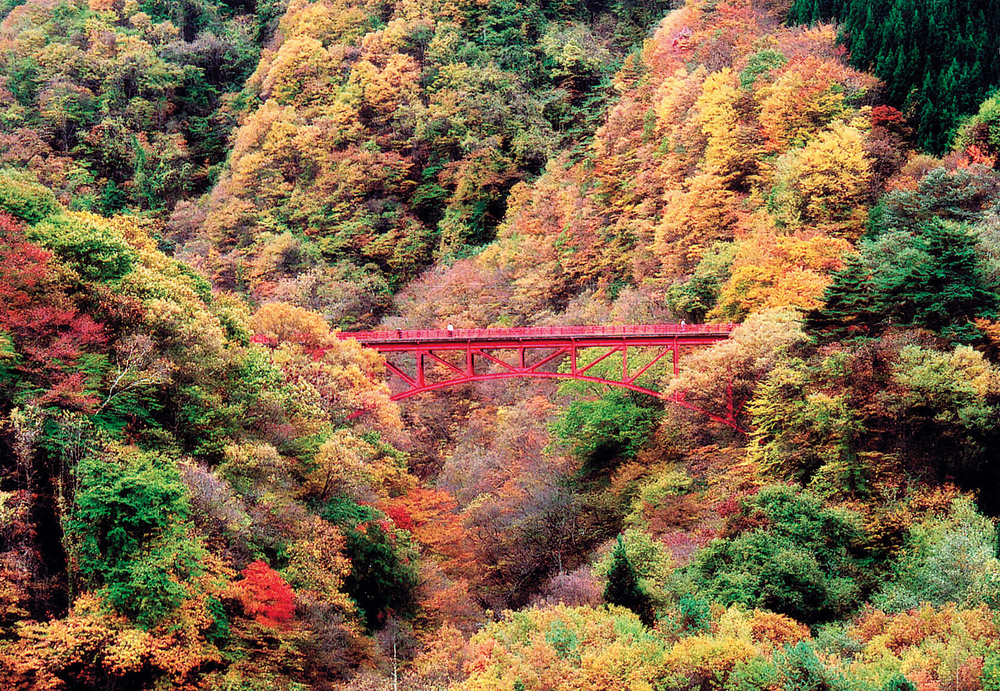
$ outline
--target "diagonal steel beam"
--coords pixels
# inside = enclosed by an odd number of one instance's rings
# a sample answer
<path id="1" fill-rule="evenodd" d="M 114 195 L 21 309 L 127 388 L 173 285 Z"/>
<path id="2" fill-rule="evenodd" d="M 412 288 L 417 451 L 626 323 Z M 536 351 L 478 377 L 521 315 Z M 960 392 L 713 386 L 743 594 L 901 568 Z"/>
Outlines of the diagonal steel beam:
<path id="1" fill-rule="evenodd" d="M 566 354 L 569 352 L 569 348 L 563 348 L 549 355 L 538 362 L 524 369 L 524 371 L 529 372 L 537 371 L 542 366 L 553 360 Z"/>
<path id="2" fill-rule="evenodd" d="M 417 387 L 417 383 L 415 379 L 411 378 L 391 363 L 387 359 L 385 363 L 388 370 L 403 380 L 412 387 Z"/>
<path id="3" fill-rule="evenodd" d="M 636 373 L 632 376 L 624 379 L 624 383 L 633 383 L 642 375 L 669 353 L 673 350 L 673 347 L 666 347 L 660 351 L 660 352 L 654 359 L 644 366 Z"/>
<path id="4" fill-rule="evenodd" d="M 576 371 L 577 374 L 583 374 L 596 365 L 613 354 L 622 350 L 622 346 L 616 345 L 603 355 L 584 367 L 580 368 L 578 367 Z"/>
<path id="5" fill-rule="evenodd" d="M 430 351 L 422 351 L 434 360 L 444 365 L 463 377 L 468 376 L 467 372 L 452 364 Z"/>
<path id="6" fill-rule="evenodd" d="M 489 360 L 506 368 L 511 372 L 515 372 L 519 371 L 516 367 L 508 363 L 485 352 L 481 348 L 473 349 L 473 353 L 481 356 Z"/>

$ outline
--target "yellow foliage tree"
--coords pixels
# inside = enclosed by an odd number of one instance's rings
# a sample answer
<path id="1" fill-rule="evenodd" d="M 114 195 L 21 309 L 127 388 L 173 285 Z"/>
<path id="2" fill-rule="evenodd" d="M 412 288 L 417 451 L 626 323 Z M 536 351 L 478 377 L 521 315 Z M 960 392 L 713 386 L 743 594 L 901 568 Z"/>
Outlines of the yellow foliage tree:
<path id="1" fill-rule="evenodd" d="M 333 494 L 350 497 L 358 501 L 371 501 L 378 498 L 398 494 L 413 486 L 414 480 L 397 459 L 380 452 L 378 448 L 346 429 L 340 429 L 329 436 L 317 453 L 307 473 L 303 487 L 303 494 L 325 500 Z"/>
<path id="2" fill-rule="evenodd" d="M 385 62 L 384 66 L 380 68 L 368 60 L 363 60 L 354 65 L 351 74 L 349 85 L 358 89 L 359 102 L 352 104 L 356 107 L 362 106 L 366 109 L 370 109 L 376 122 L 385 125 L 400 105 L 416 101 L 420 74 L 419 66 L 410 56 L 399 53 L 392 53 Z"/>
<path id="3" fill-rule="evenodd" d="M 144 677 L 156 685 L 184 691 L 202 688 L 205 675 L 223 662 L 222 653 L 208 635 L 216 622 L 211 603 L 225 597 L 232 571 L 217 557 L 206 554 L 203 561 L 204 573 L 196 578 L 193 591 L 170 616 L 150 630 L 136 628 L 127 618 L 110 612 L 105 602 L 89 593 L 79 595 L 66 618 L 27 624 L 18 631 L 18 638 L 0 647 L 0 674 L 8 688 L 65 689 L 68 683 L 94 688 L 106 688 L 131 681 L 139 684 Z"/>
<path id="4" fill-rule="evenodd" d="M 702 94 L 697 100 L 698 118 L 702 130 L 708 139 L 703 166 L 705 172 L 725 177 L 733 173 L 740 165 L 741 154 L 739 150 L 738 129 L 739 121 L 735 103 L 740 93 L 736 74 L 729 67 L 708 76 L 704 83 Z"/>
<path id="5" fill-rule="evenodd" d="M 287 566 L 280 572 L 300 598 L 307 597 L 320 601 L 346 614 L 354 614 L 356 606 L 343 591 L 343 582 L 351 567 L 349 559 L 343 554 L 345 539 L 337 528 L 311 514 L 303 525 L 297 527 L 298 535 L 296 540 L 290 544 L 287 550 Z"/>
<path id="6" fill-rule="evenodd" d="M 293 400 L 301 407 L 319 410 L 331 421 L 339 424 L 361 412 L 384 434 L 391 434 L 402 428 L 398 405 L 391 401 L 388 386 L 382 381 L 385 371 L 385 360 L 377 351 L 361 347 L 356 340 L 338 338 L 320 314 L 290 304 L 277 302 L 263 305 L 249 321 L 257 339 L 271 347 L 271 361 L 283 373 L 286 385 L 291 388 Z"/>
<path id="7" fill-rule="evenodd" d="M 830 225 L 829 232 L 852 240 L 857 238 L 863 230 L 866 217 L 864 205 L 871 181 L 871 162 L 866 155 L 864 137 L 858 129 L 839 122 L 835 122 L 803 148 L 788 153 L 778 160 L 774 200 L 778 210 L 778 219 L 790 225 Z"/>
<path id="8" fill-rule="evenodd" d="M 680 182 L 688 171 L 697 165 L 706 145 L 708 134 L 698 118 L 692 117 L 697 111 L 699 101 L 702 97 L 708 76 L 707 71 L 702 65 L 692 71 L 682 68 L 662 81 L 658 89 L 653 106 L 656 117 L 656 131 L 669 145 L 672 155 L 664 160 L 664 164 L 675 179 Z"/>
<path id="9" fill-rule="evenodd" d="M 661 221 L 656 229 L 653 251 L 661 259 L 664 276 L 675 277 L 690 271 L 713 241 L 732 239 L 739 218 L 737 212 L 737 195 L 726 187 L 725 181 L 721 176 L 711 173 L 703 173 L 687 180 L 686 189 L 668 193 Z"/>
<path id="10" fill-rule="evenodd" d="M 741 322 L 748 315 L 775 308 L 794 307 L 805 310 L 820 306 L 823 292 L 831 280 L 831 273 L 843 267 L 843 259 L 854 250 L 846 239 L 803 233 L 790 236 L 777 236 L 765 230 L 757 233 L 738 243 L 737 253 L 732 266 L 730 277 L 723 286 L 717 305 L 709 317 Z"/>
<path id="11" fill-rule="evenodd" d="M 836 87 L 838 79 L 844 76 L 845 68 L 832 61 L 815 58 L 808 58 L 788 65 L 773 83 L 761 87 L 756 94 L 760 107 L 759 121 L 769 139 L 772 149 L 782 150 L 787 147 L 805 144 L 814 133 L 838 117 L 843 109 L 843 91 Z"/>
<path id="12" fill-rule="evenodd" d="M 273 99 L 282 105 L 305 105 L 327 97 L 336 91 L 331 88 L 332 75 L 336 74 L 336 64 L 331 65 L 331 55 L 315 37 L 296 35 L 284 41 L 274 57 L 269 61 L 266 75 L 261 81 L 262 97 Z"/>
<path id="13" fill-rule="evenodd" d="M 276 345 L 285 342 L 307 342 L 319 345 L 326 345 L 334 342 L 330 327 L 321 314 L 286 303 L 275 302 L 262 305 L 251 318 L 250 325 L 254 332 L 274 340 Z"/>
<path id="14" fill-rule="evenodd" d="M 350 0 L 291 0 L 279 26 L 281 33 L 287 37 L 309 37 L 319 40 L 325 45 L 340 43 L 351 43 L 361 38 L 368 28 L 368 22 L 363 3 Z"/>
<path id="15" fill-rule="evenodd" d="M 682 688 L 696 687 L 713 682 L 723 684 L 737 664 L 756 656 L 756 650 L 749 640 L 729 635 L 717 636 L 693 636 L 682 639 L 675 644 L 666 658 L 667 666 L 671 673 L 673 681 Z"/>
<path id="16" fill-rule="evenodd" d="M 469 679 L 455 687 L 456 691 L 498 691 L 516 688 L 519 682 L 523 689 L 561 691 L 650 691 L 665 677 L 665 641 L 644 627 L 632 612 L 613 606 L 603 611 L 585 607 L 573 608 L 560 606 L 510 613 L 501 621 L 491 624 L 471 638 L 465 668 Z"/>

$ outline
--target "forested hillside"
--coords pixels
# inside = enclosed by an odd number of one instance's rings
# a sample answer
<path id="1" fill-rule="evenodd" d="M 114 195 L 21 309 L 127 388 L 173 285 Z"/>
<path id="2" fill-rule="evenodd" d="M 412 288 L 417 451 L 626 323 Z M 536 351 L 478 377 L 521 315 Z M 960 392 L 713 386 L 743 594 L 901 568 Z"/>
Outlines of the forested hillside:
<path id="1" fill-rule="evenodd" d="M 225 170 L 209 197 L 177 207 L 167 229 L 181 256 L 213 277 L 216 284 L 250 293 L 258 300 L 279 299 L 306 303 L 341 324 L 374 324 L 389 306 L 393 293 L 439 257 L 456 256 L 492 240 L 505 212 L 507 196 L 515 183 L 537 176 L 553 152 L 584 150 L 614 92 L 610 82 L 623 57 L 665 7 L 656 3 L 600 5 L 496 2 L 370 4 L 326 0 L 314 3 L 292 2 L 280 20 L 278 33 L 240 94 L 244 109 Z"/>
<path id="2" fill-rule="evenodd" d="M 794 0 L 789 15 L 790 20 L 803 23 L 838 20 L 843 44 L 849 51 L 851 63 L 862 69 L 869 69 L 886 83 L 885 97 L 888 103 L 908 113 L 918 145 L 940 154 L 951 146 L 957 125 L 1000 83 L 1000 39 L 996 30 L 1000 23 L 1000 8 L 995 3 L 976 0 L 934 3 L 917 0 L 894 0 L 882 6 L 859 0 Z"/>
<path id="3" fill-rule="evenodd" d="M 0 3 L 0 544 L 0 690 L 13 689 L 669 690 L 987 691 L 1000 689 L 1000 144 L 996 10 L 991 3 L 709 0 L 663 3 L 480 0 L 16 1 Z M 678 374 L 648 353 L 611 354 L 591 374 L 631 371 L 665 400 L 587 380 L 484 380 L 393 403 L 383 356 L 337 335 L 339 330 L 673 323 L 734 322 L 729 339 L 684 352 Z"/>
<path id="4" fill-rule="evenodd" d="M 264 4 L 259 9 L 227 3 L 95 2 L 6 2 L 0 32 L 3 117 L 0 126 L 0 158 L 5 166 L 28 169 L 70 208 L 111 215 L 124 209 L 165 212 L 181 199 L 205 192 L 212 184 L 229 149 L 229 138 L 239 106 L 238 93 L 259 59 L 261 45 L 273 34 L 278 8 Z"/>

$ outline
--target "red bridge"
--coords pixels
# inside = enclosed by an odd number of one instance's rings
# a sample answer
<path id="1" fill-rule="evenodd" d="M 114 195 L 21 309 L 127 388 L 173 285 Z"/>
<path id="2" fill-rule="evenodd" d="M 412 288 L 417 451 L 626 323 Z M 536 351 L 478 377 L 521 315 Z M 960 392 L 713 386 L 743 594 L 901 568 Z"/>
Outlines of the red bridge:
<path id="1" fill-rule="evenodd" d="M 734 324 L 709 324 L 689 325 L 668 324 L 662 325 L 540 327 L 530 328 L 407 330 L 358 332 L 341 332 L 339 338 L 353 339 L 386 355 L 387 367 L 403 386 L 390 397 L 398 400 L 436 389 L 478 381 L 518 377 L 563 378 L 591 381 L 626 388 L 666 400 L 683 407 L 704 412 L 685 402 L 682 396 L 666 396 L 637 382 L 653 366 L 671 356 L 674 375 L 678 374 L 680 349 L 709 345 L 727 339 Z M 617 353 L 621 353 L 621 363 L 611 372 L 595 367 Z M 718 422 L 732 426 L 730 421 L 718 417 Z M 633 355 L 630 369 L 630 349 Z"/>

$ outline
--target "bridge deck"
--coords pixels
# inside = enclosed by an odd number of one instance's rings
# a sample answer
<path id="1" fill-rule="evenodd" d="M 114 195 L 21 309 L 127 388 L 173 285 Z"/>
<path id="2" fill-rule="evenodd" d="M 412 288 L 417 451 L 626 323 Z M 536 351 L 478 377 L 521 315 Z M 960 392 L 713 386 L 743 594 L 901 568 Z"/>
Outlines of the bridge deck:
<path id="1" fill-rule="evenodd" d="M 500 328 L 476 329 L 442 329 L 342 332 L 337 335 L 342 339 L 354 338 L 364 345 L 413 344 L 445 344 L 449 342 L 474 341 L 478 343 L 518 343 L 528 341 L 605 340 L 611 338 L 628 340 L 646 340 L 679 337 L 683 339 L 702 336 L 715 337 L 728 336 L 735 324 L 660 324 L 653 325 L 579 326 Z"/>

